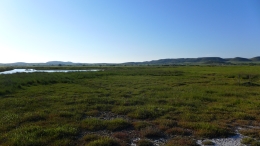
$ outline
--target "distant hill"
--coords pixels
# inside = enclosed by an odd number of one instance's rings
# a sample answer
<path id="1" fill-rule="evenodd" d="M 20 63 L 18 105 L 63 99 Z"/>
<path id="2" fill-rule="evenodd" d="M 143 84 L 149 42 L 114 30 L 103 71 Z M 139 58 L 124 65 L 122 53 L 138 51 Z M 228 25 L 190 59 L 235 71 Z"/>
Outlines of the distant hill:
<path id="1" fill-rule="evenodd" d="M 201 62 L 225 62 L 226 60 L 222 58 L 218 57 L 201 57 L 203 58 L 198 58 L 198 61 Z"/>
<path id="2" fill-rule="evenodd" d="M 51 61 L 44 63 L 28 63 L 22 62 L 10 63 L 6 64 L 0 63 L 1 66 L 63 66 L 67 65 L 74 66 L 106 66 L 125 65 L 174 65 L 193 64 L 224 64 L 251 63 L 259 63 L 260 61 L 260 56 L 258 56 L 250 59 L 246 58 L 239 57 L 231 58 L 210 57 L 188 58 L 184 58 L 168 59 L 163 59 L 148 61 L 140 62 L 136 62 L 116 63 L 78 63 L 58 61 Z"/>
<path id="3" fill-rule="evenodd" d="M 50 64 L 57 65 L 61 64 L 64 65 L 70 65 L 75 64 L 73 62 L 69 62 L 57 61 L 48 61 L 50 62 L 46 62 L 46 64 Z"/>
<path id="4" fill-rule="evenodd" d="M 202 57 L 198 58 L 185 58 L 169 59 L 162 59 L 149 61 L 141 62 L 131 62 L 123 63 L 127 65 L 133 64 L 137 65 L 138 64 L 142 65 L 143 64 L 152 64 L 156 65 L 163 64 L 175 64 L 192 63 L 211 63 L 209 64 L 216 63 L 224 63 L 228 60 L 218 57 Z"/>
<path id="5" fill-rule="evenodd" d="M 260 61 L 260 56 L 256 56 L 258 57 L 251 58 L 250 60 L 255 61 Z"/>
<path id="6" fill-rule="evenodd" d="M 243 61 L 241 62 L 248 61 L 253 61 L 251 60 L 246 58 L 236 57 L 229 60 L 230 61 L 236 62 L 240 62 Z"/>
<path id="7" fill-rule="evenodd" d="M 22 66 L 26 64 L 25 62 L 16 62 L 14 63 L 9 63 L 7 64 L 18 66 Z"/>

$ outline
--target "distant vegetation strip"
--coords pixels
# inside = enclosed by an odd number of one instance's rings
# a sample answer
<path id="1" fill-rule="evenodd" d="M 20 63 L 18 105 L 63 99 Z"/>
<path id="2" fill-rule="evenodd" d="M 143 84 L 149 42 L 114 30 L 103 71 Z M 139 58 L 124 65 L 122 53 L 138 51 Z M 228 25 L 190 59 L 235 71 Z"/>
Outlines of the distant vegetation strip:
<path id="1" fill-rule="evenodd" d="M 15 68 L 11 67 L 0 67 L 0 72 L 2 72 L 12 70 Z"/>
<path id="2" fill-rule="evenodd" d="M 244 58 L 240 57 L 230 58 L 210 57 L 190 58 L 180 58 L 172 59 L 174 58 L 164 59 L 154 60 L 150 61 L 138 62 L 115 63 L 75 63 L 71 62 L 55 61 L 51 61 L 44 63 L 29 63 L 21 62 L 2 64 L 0 62 L 0 66 L 109 66 L 113 65 L 111 66 L 119 65 L 117 66 L 128 65 L 162 65 L 177 64 L 175 65 L 182 64 L 228 64 L 226 65 L 249 63 L 260 63 L 260 56 L 256 56 L 258 57 L 248 58 Z"/>

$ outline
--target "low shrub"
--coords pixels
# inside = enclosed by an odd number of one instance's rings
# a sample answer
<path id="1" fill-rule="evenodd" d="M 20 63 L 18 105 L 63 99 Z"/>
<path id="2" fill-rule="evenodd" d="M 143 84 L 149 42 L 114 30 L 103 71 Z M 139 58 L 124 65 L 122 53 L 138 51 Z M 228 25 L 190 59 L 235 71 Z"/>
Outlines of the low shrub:
<path id="1" fill-rule="evenodd" d="M 83 119 L 82 126 L 83 128 L 88 130 L 95 131 L 102 130 L 106 128 L 106 125 L 105 120 L 103 120 L 96 118 L 88 118 L 84 120 Z"/>
<path id="2" fill-rule="evenodd" d="M 62 111 L 58 113 L 60 114 L 59 115 L 60 117 L 69 118 L 73 117 L 75 114 L 75 113 L 67 111 Z"/>
<path id="3" fill-rule="evenodd" d="M 260 141 L 253 141 L 251 144 L 251 146 L 260 146 Z"/>
<path id="4" fill-rule="evenodd" d="M 154 145 L 151 141 L 144 139 L 142 139 L 137 142 L 137 146 L 154 146 Z"/>
<path id="5" fill-rule="evenodd" d="M 163 115 L 166 112 L 163 110 L 161 110 L 156 107 L 141 107 L 143 108 L 138 108 L 134 111 L 129 113 L 128 116 L 132 118 L 139 119 L 154 119 Z"/>
<path id="6" fill-rule="evenodd" d="M 138 122 L 134 122 L 133 125 L 136 130 L 140 130 L 150 126 L 152 126 L 152 124 L 144 121 L 136 121 Z"/>
<path id="7" fill-rule="evenodd" d="M 246 137 L 242 139 L 241 143 L 244 144 L 251 144 L 253 141 L 254 143 L 254 139 L 249 137 Z"/>
<path id="8" fill-rule="evenodd" d="M 188 130 L 180 127 L 174 127 L 172 128 L 171 128 L 165 131 L 167 134 L 174 135 L 178 135 L 187 136 L 192 134 L 191 131 Z"/>
<path id="9" fill-rule="evenodd" d="M 246 136 L 252 137 L 255 138 L 260 138 L 260 130 L 258 129 L 247 129 L 245 130 L 241 130 L 240 133 Z"/>
<path id="10" fill-rule="evenodd" d="M 120 143 L 117 141 L 111 138 L 107 137 L 103 137 L 103 138 L 97 140 L 91 141 L 91 142 L 86 145 L 88 146 L 120 146 Z"/>
<path id="11" fill-rule="evenodd" d="M 209 140 L 205 140 L 201 143 L 204 145 L 215 145 L 215 143 Z"/>
<path id="12" fill-rule="evenodd" d="M 100 139 L 101 137 L 101 136 L 94 134 L 88 134 L 84 136 L 83 136 L 81 140 L 84 142 L 88 143 L 89 142 Z"/>
<path id="13" fill-rule="evenodd" d="M 126 132 L 115 132 L 111 135 L 114 137 L 119 139 L 120 140 L 121 140 L 125 142 L 130 142 L 130 138 L 128 133 Z"/>
<path id="14" fill-rule="evenodd" d="M 213 123 L 199 122 L 201 123 L 195 122 L 187 122 L 189 123 L 184 122 L 180 124 L 182 125 L 181 126 L 188 129 L 192 129 L 193 130 L 195 135 L 200 137 L 215 138 L 213 137 L 224 136 L 228 136 L 232 134 L 230 129 L 229 129 L 226 127 Z"/>
<path id="15" fill-rule="evenodd" d="M 121 118 L 117 118 L 117 119 L 108 120 L 106 123 L 107 123 L 106 126 L 107 124 L 106 128 L 107 126 L 107 130 L 116 131 L 128 128 L 132 125 L 127 121 Z"/>
<path id="16" fill-rule="evenodd" d="M 141 137 L 150 138 L 157 138 L 165 136 L 164 135 L 160 130 L 154 127 L 149 127 L 145 128 L 140 131 Z"/>
<path id="17" fill-rule="evenodd" d="M 247 113 L 240 112 L 236 112 L 234 116 L 235 117 L 237 118 L 235 119 L 246 120 L 255 120 L 256 119 L 255 116 L 251 115 Z"/>
<path id="18" fill-rule="evenodd" d="M 24 122 L 34 122 L 46 120 L 47 116 L 46 114 L 38 112 L 35 112 L 31 113 L 27 113 L 22 117 L 21 121 Z"/>
<path id="19" fill-rule="evenodd" d="M 88 116 L 98 116 L 99 115 L 99 111 L 97 110 L 90 110 L 92 111 L 87 111 L 86 114 Z"/>
<path id="20" fill-rule="evenodd" d="M 125 120 L 121 118 L 118 118 L 110 120 L 103 120 L 96 118 L 88 118 L 84 120 L 83 119 L 82 126 L 83 128 L 89 130 L 94 131 L 108 129 L 106 130 L 114 131 L 121 130 L 126 128 L 131 127 L 131 123 L 130 123 Z"/>
<path id="21" fill-rule="evenodd" d="M 9 141 L 4 145 L 50 145 L 54 142 L 56 142 L 52 140 L 56 139 L 64 142 L 68 142 L 71 140 L 67 140 L 74 138 L 78 132 L 78 130 L 76 127 L 72 127 L 68 125 L 64 125 L 60 126 L 49 127 L 31 126 L 26 126 L 18 128 L 17 129 L 12 131 L 9 133 L 7 133 L 5 139 Z"/>
<path id="22" fill-rule="evenodd" d="M 178 137 L 176 137 L 170 140 L 166 143 L 166 146 L 197 146 L 197 145 L 196 141 L 190 138 Z"/>
<path id="23" fill-rule="evenodd" d="M 134 109 L 133 107 L 125 106 L 118 106 L 112 109 L 113 114 L 114 113 L 122 115 L 126 115 L 131 112 L 135 110 Z"/>
<path id="24" fill-rule="evenodd" d="M 157 127 L 161 130 L 165 130 L 164 131 L 173 127 L 177 126 L 177 122 L 173 120 L 167 119 L 158 119 L 153 122 L 154 123 L 157 125 L 159 126 Z"/>

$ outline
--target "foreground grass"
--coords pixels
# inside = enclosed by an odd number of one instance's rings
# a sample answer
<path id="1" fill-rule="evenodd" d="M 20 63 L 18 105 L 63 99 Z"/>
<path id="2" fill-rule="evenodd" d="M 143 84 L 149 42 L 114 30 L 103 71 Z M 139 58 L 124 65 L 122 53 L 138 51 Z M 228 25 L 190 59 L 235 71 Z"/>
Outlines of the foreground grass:
<path id="1" fill-rule="evenodd" d="M 233 133 L 236 126 L 257 125 L 260 121 L 260 101 L 259 97 L 260 93 L 260 67 L 256 66 L 216 66 L 212 67 L 202 66 L 195 66 L 191 67 L 105 67 L 105 71 L 97 72 L 55 73 L 33 73 L 29 74 L 23 73 L 8 75 L 0 75 L 0 145 L 128 145 L 133 138 L 140 137 L 142 141 L 138 143 L 144 145 L 152 142 L 148 139 L 178 137 L 168 141 L 168 145 L 195 145 L 193 140 L 202 137 L 208 138 L 215 137 L 224 137 Z M 131 130 L 135 135 L 128 134 Z"/>

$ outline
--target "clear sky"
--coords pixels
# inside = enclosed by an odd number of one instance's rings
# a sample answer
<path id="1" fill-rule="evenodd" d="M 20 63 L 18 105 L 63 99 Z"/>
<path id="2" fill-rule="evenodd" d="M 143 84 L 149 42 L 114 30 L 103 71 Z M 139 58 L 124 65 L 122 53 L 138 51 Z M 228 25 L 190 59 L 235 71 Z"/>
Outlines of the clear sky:
<path id="1" fill-rule="evenodd" d="M 73 62 L 92 63 L 117 63 L 135 61 L 146 61 L 169 58 L 223 57 L 223 58 L 236 57 L 244 57 L 248 58 L 260 56 L 260 0 L 0 0 L 0 50 L 1 54 L 0 63 L 23 62 L 71 61 Z"/>

